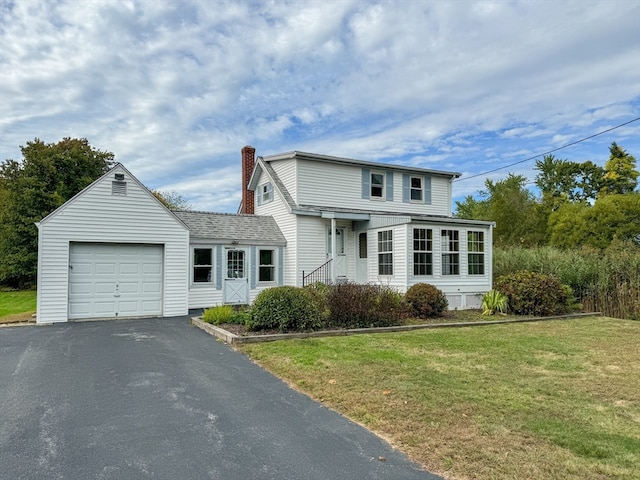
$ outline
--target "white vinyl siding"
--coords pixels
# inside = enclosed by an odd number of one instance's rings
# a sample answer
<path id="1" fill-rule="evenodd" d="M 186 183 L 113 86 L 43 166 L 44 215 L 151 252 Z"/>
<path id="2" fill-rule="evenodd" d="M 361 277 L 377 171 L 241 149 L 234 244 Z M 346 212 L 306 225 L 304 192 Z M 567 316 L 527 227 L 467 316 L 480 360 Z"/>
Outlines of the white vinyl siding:
<path id="1" fill-rule="evenodd" d="M 142 186 L 121 167 L 117 166 L 100 179 L 64 205 L 53 214 L 45 218 L 39 225 L 38 280 L 38 323 L 65 322 L 68 318 L 69 242 L 88 243 L 147 244 L 164 245 L 162 316 L 186 315 L 188 310 L 189 231 Z M 115 173 L 124 173 L 127 184 L 127 195 L 112 195 L 112 182 Z"/>
<path id="2" fill-rule="evenodd" d="M 305 160 L 298 160 L 297 181 L 297 203 L 304 205 L 318 205 L 330 207 L 362 209 L 373 209 L 383 211 L 418 214 L 441 215 L 450 215 L 451 211 L 449 190 L 450 186 L 449 177 L 431 175 L 431 204 L 403 202 L 403 174 L 395 171 L 390 184 L 390 176 L 385 175 L 385 194 L 384 201 L 367 198 L 363 198 L 363 193 L 371 187 L 363 187 L 363 171 L 368 169 L 353 165 L 344 165 L 322 162 L 313 162 Z M 369 169 L 369 174 L 373 172 L 384 171 L 380 169 Z M 273 161 L 272 166 L 277 166 L 280 161 Z M 386 195 L 390 192 L 394 196 L 390 198 Z M 389 173 L 394 166 L 390 165 Z M 289 180 L 286 185 L 289 189 Z M 427 186 L 425 183 L 425 196 Z"/>

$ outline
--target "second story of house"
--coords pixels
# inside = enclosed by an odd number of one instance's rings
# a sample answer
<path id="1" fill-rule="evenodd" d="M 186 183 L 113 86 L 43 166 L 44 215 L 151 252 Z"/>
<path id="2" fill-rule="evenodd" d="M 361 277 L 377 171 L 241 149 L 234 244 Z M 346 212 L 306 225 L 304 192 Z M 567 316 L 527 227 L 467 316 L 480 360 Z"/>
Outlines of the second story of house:
<path id="1" fill-rule="evenodd" d="M 296 151 L 280 154 L 254 158 L 255 149 L 246 146 L 243 150 L 243 184 L 248 186 L 243 190 L 243 205 L 252 203 L 255 209 L 281 198 L 293 210 L 301 211 L 318 208 L 343 209 L 366 212 L 393 213 L 405 213 L 452 217 L 452 181 L 461 175 L 459 173 L 364 161 Z"/>

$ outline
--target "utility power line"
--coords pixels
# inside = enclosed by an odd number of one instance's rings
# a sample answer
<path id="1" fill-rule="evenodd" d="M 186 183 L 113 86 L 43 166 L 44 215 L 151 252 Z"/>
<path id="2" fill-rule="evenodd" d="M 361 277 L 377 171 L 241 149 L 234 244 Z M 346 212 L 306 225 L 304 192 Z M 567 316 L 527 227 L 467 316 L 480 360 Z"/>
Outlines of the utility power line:
<path id="1" fill-rule="evenodd" d="M 454 180 L 454 182 L 466 180 L 489 174 L 503 169 L 527 162 L 537 158 L 566 148 L 580 143 L 606 133 L 640 120 L 640 116 L 631 120 L 581 139 L 567 144 L 537 155 L 503 166 L 484 172 L 465 177 L 461 177 Z"/>

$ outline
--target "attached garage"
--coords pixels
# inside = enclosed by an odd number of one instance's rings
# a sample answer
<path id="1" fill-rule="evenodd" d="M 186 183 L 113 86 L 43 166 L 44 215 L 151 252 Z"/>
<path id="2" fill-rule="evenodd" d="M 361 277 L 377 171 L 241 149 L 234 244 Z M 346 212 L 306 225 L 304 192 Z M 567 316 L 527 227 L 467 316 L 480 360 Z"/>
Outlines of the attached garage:
<path id="1" fill-rule="evenodd" d="M 163 253 L 163 245 L 99 243 L 71 243 L 69 257 L 69 319 L 150 316 L 158 316 L 162 314 Z"/>
<path id="2" fill-rule="evenodd" d="M 186 315 L 188 311 L 189 253 L 189 230 L 185 224 L 163 205 L 129 172 L 120 164 L 116 164 L 110 171 L 38 223 L 38 280 L 37 323 L 51 323 L 82 319 L 115 318 Z"/>

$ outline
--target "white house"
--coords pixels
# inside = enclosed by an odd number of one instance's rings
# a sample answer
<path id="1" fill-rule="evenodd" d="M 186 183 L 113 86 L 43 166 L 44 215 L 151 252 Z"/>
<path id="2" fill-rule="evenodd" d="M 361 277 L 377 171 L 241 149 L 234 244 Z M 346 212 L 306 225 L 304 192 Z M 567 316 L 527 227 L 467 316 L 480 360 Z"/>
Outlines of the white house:
<path id="1" fill-rule="evenodd" d="M 39 222 L 37 323 L 49 323 L 80 319 L 186 315 L 188 310 L 220 304 L 249 304 L 262 289 L 279 285 L 301 285 L 315 281 L 344 281 L 386 283 L 403 291 L 416 282 L 432 283 L 445 292 L 451 309 L 479 307 L 479 295 L 491 289 L 492 223 L 453 219 L 451 182 L 459 174 L 295 152 L 255 159 L 255 148 L 242 148 L 242 199 L 240 215 L 168 210 L 121 163 Z"/>
<path id="2" fill-rule="evenodd" d="M 452 214 L 452 181 L 461 175 L 457 173 L 370 162 L 294 151 L 255 159 L 255 149 L 246 146 L 242 151 L 243 177 L 246 185 L 239 211 L 271 216 L 275 219 L 286 239 L 284 284 L 301 286 L 314 281 L 352 281 L 358 283 L 384 283 L 405 291 L 413 284 L 424 282 L 434 284 L 446 294 L 450 308 L 476 308 L 480 306 L 480 295 L 492 288 L 492 222 L 455 219 Z"/>

